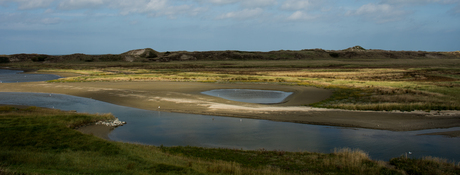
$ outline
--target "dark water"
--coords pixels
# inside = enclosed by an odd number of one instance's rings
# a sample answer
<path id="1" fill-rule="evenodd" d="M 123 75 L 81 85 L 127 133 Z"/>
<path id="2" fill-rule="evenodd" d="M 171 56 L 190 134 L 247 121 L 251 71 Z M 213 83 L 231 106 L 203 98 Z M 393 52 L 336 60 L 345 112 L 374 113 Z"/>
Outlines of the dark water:
<path id="1" fill-rule="evenodd" d="M 253 103 L 267 104 L 280 103 L 284 101 L 288 96 L 292 94 L 292 92 L 275 91 L 269 90 L 264 90 L 242 89 L 215 89 L 217 90 L 213 90 L 202 92 L 202 94 L 218 97 L 234 101 L 238 101 L 242 102 Z"/>
<path id="2" fill-rule="evenodd" d="M 184 145 L 207 147 L 217 147 L 251 149 L 251 150 L 263 148 L 269 150 L 304 151 L 329 153 L 335 148 L 347 147 L 360 149 L 368 152 L 372 159 L 385 160 L 402 155 L 406 152 L 412 152 L 412 157 L 433 156 L 460 161 L 460 139 L 441 136 L 417 136 L 419 134 L 444 131 L 459 130 L 459 128 L 424 130 L 420 131 L 398 132 L 379 130 L 346 128 L 301 124 L 261 120 L 199 115 L 161 112 L 144 110 L 115 105 L 86 98 L 54 94 L 28 93 L 7 93 L 0 93 L 0 104 L 25 105 L 30 105 L 68 110 L 75 110 L 79 112 L 100 113 L 111 113 L 123 121 L 127 121 L 128 124 L 117 128 L 108 135 L 112 140 L 119 141 L 168 146 Z"/>
<path id="3" fill-rule="evenodd" d="M 0 83 L 11 83 L 26 82 L 41 81 L 45 81 L 57 79 L 61 78 L 60 76 L 49 74 L 20 74 L 24 72 L 23 71 L 17 70 L 10 70 L 0 69 Z"/>

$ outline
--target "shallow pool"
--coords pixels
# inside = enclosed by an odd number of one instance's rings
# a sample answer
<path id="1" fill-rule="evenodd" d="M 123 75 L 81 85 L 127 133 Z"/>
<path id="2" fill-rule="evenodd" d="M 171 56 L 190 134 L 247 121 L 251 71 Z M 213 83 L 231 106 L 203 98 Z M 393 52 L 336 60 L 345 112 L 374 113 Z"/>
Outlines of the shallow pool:
<path id="1" fill-rule="evenodd" d="M 290 92 L 278 91 L 269 90 L 265 90 L 243 89 L 215 89 L 217 90 L 213 90 L 202 92 L 202 94 L 223 98 L 228 100 L 244 102 L 251 103 L 270 104 L 279 103 L 283 102 L 286 98 L 292 94 L 294 93 Z"/>
<path id="2" fill-rule="evenodd" d="M 22 93 L 0 92 L 0 104 L 29 105 L 67 110 L 75 110 L 79 112 L 100 113 L 111 113 L 128 124 L 117 128 L 110 133 L 109 138 L 113 140 L 154 145 L 174 146 L 179 145 L 186 146 L 217 147 L 255 150 L 263 148 L 269 150 L 304 151 L 329 153 L 335 148 L 358 148 L 369 153 L 371 158 L 381 160 L 388 160 L 393 157 L 401 156 L 406 152 L 412 152 L 412 157 L 433 156 L 459 161 L 460 157 L 459 145 L 460 139 L 433 135 L 417 135 L 425 133 L 458 130 L 460 128 L 440 129 L 400 132 L 367 129 L 345 128 L 261 120 L 175 113 L 162 112 L 145 110 L 115 105 L 86 98 L 65 95 L 36 93 Z"/>

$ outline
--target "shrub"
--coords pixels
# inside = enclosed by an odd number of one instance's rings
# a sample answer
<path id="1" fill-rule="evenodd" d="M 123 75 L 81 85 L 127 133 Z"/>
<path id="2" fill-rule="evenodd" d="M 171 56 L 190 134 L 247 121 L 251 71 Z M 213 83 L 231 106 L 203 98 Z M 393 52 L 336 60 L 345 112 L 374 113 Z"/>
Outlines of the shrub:
<path id="1" fill-rule="evenodd" d="M 8 57 L 0 57 L 0 63 L 9 63 L 10 61 Z"/>
<path id="2" fill-rule="evenodd" d="M 33 62 L 42 62 L 46 60 L 47 56 L 43 55 L 39 55 L 41 56 L 37 56 L 33 58 L 32 59 Z"/>
<path id="3" fill-rule="evenodd" d="M 330 56 L 334 58 L 338 58 L 339 56 L 339 54 L 334 52 L 333 53 L 329 53 Z"/>

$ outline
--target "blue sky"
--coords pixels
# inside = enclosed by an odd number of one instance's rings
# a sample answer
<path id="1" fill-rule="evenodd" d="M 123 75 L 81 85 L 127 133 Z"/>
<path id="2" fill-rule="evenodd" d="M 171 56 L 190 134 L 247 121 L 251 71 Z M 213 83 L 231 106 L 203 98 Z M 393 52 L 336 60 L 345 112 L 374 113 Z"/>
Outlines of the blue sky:
<path id="1" fill-rule="evenodd" d="M 339 50 L 358 45 L 368 49 L 403 50 L 448 51 L 460 50 L 460 0 L 0 0 L 0 54 L 32 53 L 53 54 L 70 54 L 74 53 L 97 54 L 118 54 L 129 50 L 143 48 L 152 48 L 159 51 L 176 51 L 180 50 L 195 51 L 228 50 L 262 51 L 279 50 L 296 50 L 318 48 L 330 50 Z"/>

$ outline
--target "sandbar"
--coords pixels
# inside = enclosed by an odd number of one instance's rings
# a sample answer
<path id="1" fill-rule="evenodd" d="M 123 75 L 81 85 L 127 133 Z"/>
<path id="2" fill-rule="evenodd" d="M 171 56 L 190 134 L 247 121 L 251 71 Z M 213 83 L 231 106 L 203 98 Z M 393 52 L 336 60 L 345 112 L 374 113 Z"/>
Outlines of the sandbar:
<path id="1" fill-rule="evenodd" d="M 440 128 L 460 127 L 460 111 L 441 111 L 425 112 L 421 111 L 409 112 L 359 111 L 354 111 L 334 109 L 314 108 L 305 105 L 321 101 L 330 97 L 333 91 L 312 87 L 272 84 L 222 83 L 178 82 L 158 82 L 100 82 L 54 83 L 39 82 L 17 83 L 6 83 L 0 84 L 0 92 L 28 92 L 64 94 L 90 98 L 119 105 L 149 110 L 221 116 L 258 119 L 286 122 L 290 122 L 321 125 L 376 129 L 398 131 L 406 131 Z M 294 93 L 284 102 L 277 104 L 256 104 L 233 101 L 201 94 L 201 92 L 214 89 L 252 89 L 285 91 Z"/>

